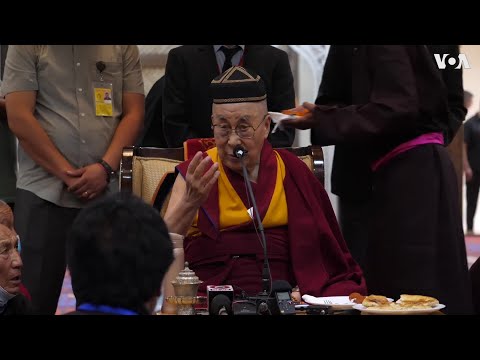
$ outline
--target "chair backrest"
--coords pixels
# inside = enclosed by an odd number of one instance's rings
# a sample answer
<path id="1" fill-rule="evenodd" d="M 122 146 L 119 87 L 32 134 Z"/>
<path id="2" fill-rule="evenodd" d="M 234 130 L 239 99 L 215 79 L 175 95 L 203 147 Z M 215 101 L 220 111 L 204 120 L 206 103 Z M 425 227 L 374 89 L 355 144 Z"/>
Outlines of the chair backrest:
<path id="1" fill-rule="evenodd" d="M 129 192 L 138 196 L 148 203 L 153 205 L 154 198 L 159 184 L 165 177 L 169 173 L 174 173 L 176 166 L 184 161 L 184 152 L 183 148 L 160 148 L 138 147 L 125 147 L 122 153 L 122 157 L 120 167 L 120 190 L 123 192 Z"/>
<path id="2" fill-rule="evenodd" d="M 185 160 L 187 160 L 194 157 L 194 156 L 198 151 L 205 152 L 212 148 L 216 146 L 215 139 L 213 138 L 195 138 L 193 139 L 188 139 L 183 143 Z"/>
<path id="3" fill-rule="evenodd" d="M 123 149 L 120 171 L 120 185 L 121 191 L 134 193 L 148 203 L 153 205 L 156 197 L 160 182 L 163 182 L 167 173 L 174 173 L 175 166 L 184 161 L 184 148 L 160 148 L 138 147 L 127 147 Z M 305 147 L 283 148 L 290 151 L 296 155 L 307 164 L 319 181 L 324 185 L 324 161 L 322 148 L 318 146 L 309 146 Z M 160 211 L 162 216 L 167 206 L 162 206 Z M 164 203 L 168 204 L 168 198 Z"/>
<path id="4" fill-rule="evenodd" d="M 323 151 L 321 147 L 312 145 L 313 146 L 302 147 L 298 147 L 282 148 L 289 151 L 296 155 L 300 159 L 310 168 L 317 179 L 324 185 L 325 176 L 324 169 L 324 160 Z"/>
<path id="5" fill-rule="evenodd" d="M 312 170 L 320 182 L 324 185 L 324 161 L 322 148 L 318 146 L 309 146 L 305 147 L 298 147 L 282 148 L 288 150 L 296 155 Z M 215 138 L 200 138 L 198 139 L 189 139 L 184 142 L 184 154 L 186 160 L 192 157 L 199 151 L 205 152 L 215 146 Z"/>

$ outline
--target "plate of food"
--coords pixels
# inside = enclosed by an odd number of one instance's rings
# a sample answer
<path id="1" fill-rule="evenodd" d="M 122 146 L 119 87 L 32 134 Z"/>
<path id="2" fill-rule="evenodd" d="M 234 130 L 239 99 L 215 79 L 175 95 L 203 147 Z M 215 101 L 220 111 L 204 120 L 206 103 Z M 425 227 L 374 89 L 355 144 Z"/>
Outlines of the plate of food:
<path id="1" fill-rule="evenodd" d="M 366 307 L 360 304 L 356 304 L 351 307 L 364 313 L 368 314 L 391 315 L 416 315 L 429 314 L 442 309 L 446 307 L 444 306 L 446 305 L 440 304 L 434 307 L 418 308 L 419 309 L 410 308 L 406 308 L 398 307 L 400 308 L 390 307 Z"/>
<path id="2" fill-rule="evenodd" d="M 414 295 L 402 294 L 399 300 L 393 302 L 385 301 L 386 297 L 375 295 L 367 296 L 361 304 L 356 304 L 351 307 L 366 314 L 393 315 L 415 315 L 428 314 L 444 309 L 446 305 L 440 304 L 438 300 L 432 297 L 420 295 Z"/>

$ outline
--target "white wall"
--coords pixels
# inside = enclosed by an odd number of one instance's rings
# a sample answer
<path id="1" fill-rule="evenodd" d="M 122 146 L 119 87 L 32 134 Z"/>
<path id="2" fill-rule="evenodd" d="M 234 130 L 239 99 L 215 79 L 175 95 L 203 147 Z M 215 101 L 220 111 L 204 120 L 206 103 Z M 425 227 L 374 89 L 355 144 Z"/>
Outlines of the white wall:
<path id="1" fill-rule="evenodd" d="M 317 79 L 313 76 L 311 66 L 304 57 L 299 56 L 298 63 L 298 68 L 299 72 L 297 82 L 298 80 L 298 92 L 297 97 L 300 104 L 306 101 L 309 102 L 314 102 L 317 95 L 321 79 Z M 334 146 L 329 146 L 327 147 L 322 147 L 324 157 L 325 179 L 325 188 L 332 204 L 333 208 L 338 217 L 337 209 L 338 211 L 338 197 L 331 192 L 331 174 L 334 151 Z M 297 130 L 294 146 L 306 146 L 311 144 L 310 137 L 310 130 Z"/>
<path id="2" fill-rule="evenodd" d="M 138 45 L 139 49 L 142 66 L 142 70 L 144 79 L 144 84 L 145 94 L 147 95 L 153 85 L 160 77 L 164 75 L 166 62 L 168 53 L 171 49 L 179 45 Z"/>
<path id="3" fill-rule="evenodd" d="M 463 72 L 464 89 L 470 91 L 474 96 L 473 100 L 473 104 L 468 113 L 467 118 L 472 116 L 479 111 L 480 97 L 480 45 L 461 45 L 460 52 L 465 54 L 470 65 L 471 69 L 464 69 Z"/>
<path id="4" fill-rule="evenodd" d="M 467 119 L 469 118 L 479 111 L 480 99 L 480 45 L 461 45 L 460 52 L 465 54 L 471 68 L 463 70 L 463 75 L 464 89 L 471 92 L 474 96 L 473 99 L 473 103 L 467 115 Z M 465 179 L 463 176 L 463 198 L 462 200 L 463 210 L 462 214 L 463 218 L 464 231 L 466 231 L 466 196 Z M 474 232 L 476 233 L 480 232 L 480 197 L 477 206 L 477 211 L 474 220 Z M 470 264 L 474 259 L 469 259 Z"/>

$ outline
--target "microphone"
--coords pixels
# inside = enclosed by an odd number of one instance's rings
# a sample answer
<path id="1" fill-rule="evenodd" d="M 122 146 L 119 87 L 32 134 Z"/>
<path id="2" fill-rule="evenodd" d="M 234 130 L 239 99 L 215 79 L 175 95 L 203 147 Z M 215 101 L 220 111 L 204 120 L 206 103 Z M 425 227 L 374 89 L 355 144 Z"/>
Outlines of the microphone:
<path id="1" fill-rule="evenodd" d="M 272 292 L 275 293 L 275 297 L 274 306 L 272 306 L 272 313 L 276 315 L 295 315 L 295 305 L 291 298 L 292 287 L 288 281 L 282 280 L 274 280 L 272 286 Z"/>
<path id="2" fill-rule="evenodd" d="M 105 63 L 103 61 L 100 61 L 96 62 L 96 67 L 100 74 L 103 72 L 106 67 Z"/>
<path id="3" fill-rule="evenodd" d="M 257 315 L 257 305 L 256 301 L 250 300 L 237 300 L 232 303 L 232 305 L 233 315 L 237 316 L 238 315 Z"/>
<path id="4" fill-rule="evenodd" d="M 274 280 L 272 286 L 272 292 L 290 292 L 291 294 L 292 288 L 292 287 L 288 281 L 284 280 Z"/>
<path id="5" fill-rule="evenodd" d="M 236 145 L 233 151 L 233 155 L 240 159 L 241 159 L 249 152 L 244 147 L 240 145 Z"/>
<path id="6" fill-rule="evenodd" d="M 210 305 L 209 314 L 212 315 L 231 315 L 232 313 L 232 303 L 230 299 L 225 295 L 224 294 L 220 294 L 216 296 L 215 296 L 212 301 Z"/>
<path id="7" fill-rule="evenodd" d="M 241 145 L 236 145 L 233 150 L 233 155 L 240 159 L 241 161 L 244 179 L 246 184 L 249 196 L 251 200 L 257 223 L 258 231 L 261 238 L 264 256 L 264 264 L 262 274 L 262 292 L 258 294 L 257 299 L 258 309 L 259 313 L 264 314 L 268 313 L 268 305 L 267 303 L 270 296 L 271 286 L 271 276 L 267 253 L 266 238 L 265 239 L 264 228 L 259 213 L 255 198 L 248 175 L 248 173 L 243 158 L 249 152 Z"/>
<path id="8" fill-rule="evenodd" d="M 226 296 L 230 301 L 231 302 L 233 302 L 234 298 L 234 290 L 232 286 L 230 285 L 207 285 L 207 309 L 208 307 L 210 313 L 213 314 L 211 310 L 212 303 L 215 298 L 220 295 Z"/>

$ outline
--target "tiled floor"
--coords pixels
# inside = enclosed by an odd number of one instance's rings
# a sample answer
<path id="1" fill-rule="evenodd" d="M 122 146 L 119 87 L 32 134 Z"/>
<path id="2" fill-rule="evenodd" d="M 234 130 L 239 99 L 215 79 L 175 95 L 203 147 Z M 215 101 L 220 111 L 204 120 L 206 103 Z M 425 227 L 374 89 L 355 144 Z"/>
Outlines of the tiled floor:
<path id="1" fill-rule="evenodd" d="M 71 283 L 71 277 L 67 269 L 65 276 L 61 293 L 58 305 L 56 312 L 56 315 L 60 315 L 75 310 L 76 302 L 75 298 L 73 294 Z M 160 311 L 163 298 L 160 297 L 157 303 L 157 307 L 155 308 L 155 312 Z"/>
<path id="2" fill-rule="evenodd" d="M 469 267 L 474 263 L 479 256 L 480 258 L 480 235 L 476 235 L 474 236 L 466 236 L 467 260 L 468 258 Z"/>
<path id="3" fill-rule="evenodd" d="M 61 294 L 60 297 L 56 313 L 58 315 L 75 310 L 75 306 L 76 302 L 72 290 L 70 274 L 67 269 L 65 276 Z"/>

